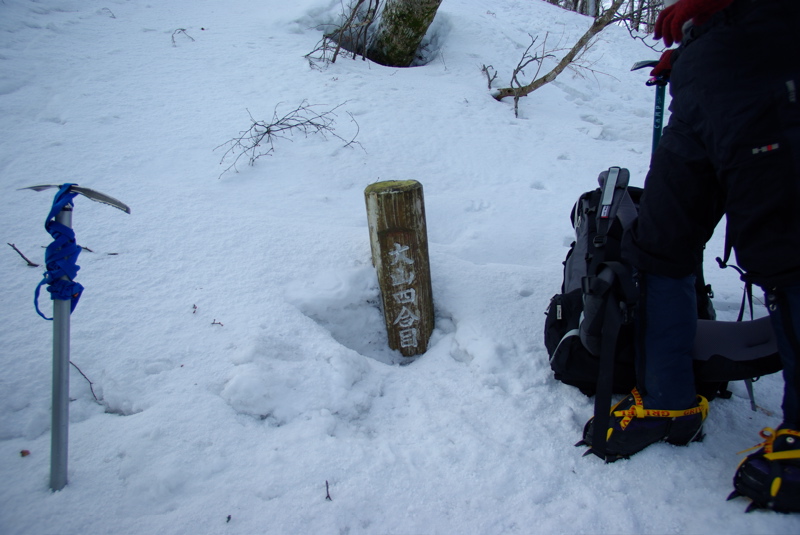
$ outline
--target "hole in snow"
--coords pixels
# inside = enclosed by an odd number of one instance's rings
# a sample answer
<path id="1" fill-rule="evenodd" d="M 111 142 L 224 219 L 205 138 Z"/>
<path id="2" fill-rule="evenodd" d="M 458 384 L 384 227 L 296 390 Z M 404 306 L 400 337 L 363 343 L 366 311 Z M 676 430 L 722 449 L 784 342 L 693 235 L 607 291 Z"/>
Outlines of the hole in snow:
<path id="1" fill-rule="evenodd" d="M 286 294 L 287 300 L 295 306 L 304 314 L 329 331 L 336 341 L 362 355 L 389 365 L 408 363 L 408 359 L 388 347 L 387 336 L 383 316 L 377 277 L 371 265 L 350 270 L 330 271 L 321 273 L 311 280 L 296 281 L 288 286 Z"/>

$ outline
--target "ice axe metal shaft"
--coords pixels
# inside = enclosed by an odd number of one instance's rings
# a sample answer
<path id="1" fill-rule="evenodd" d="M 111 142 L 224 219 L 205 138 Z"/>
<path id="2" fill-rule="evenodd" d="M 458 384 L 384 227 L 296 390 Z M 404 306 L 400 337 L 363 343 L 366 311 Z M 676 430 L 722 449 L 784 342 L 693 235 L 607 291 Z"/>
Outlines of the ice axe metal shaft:
<path id="1" fill-rule="evenodd" d="M 70 299 L 53 298 L 53 367 L 50 486 L 53 491 L 61 490 L 67 483 L 69 404 L 70 325 L 70 317 L 72 306 Z M 94 201 L 100 202 L 130 213 L 128 206 L 114 198 L 91 189 L 72 184 L 66 189 L 60 185 L 40 185 L 20 189 L 31 189 L 38 192 L 53 188 L 59 189 L 59 195 L 78 193 Z M 55 216 L 55 222 L 72 229 L 72 215 L 73 207 L 70 201 L 65 204 Z M 65 275 L 59 279 L 70 279 Z"/>
<path id="2" fill-rule="evenodd" d="M 68 431 L 69 417 L 69 373 L 70 351 L 70 326 L 71 304 L 68 300 L 53 299 L 53 363 L 52 388 L 51 457 L 50 486 L 52 490 L 61 490 L 67 483 Z M 70 228 L 72 221 L 72 206 L 68 205 L 56 215 L 56 221 Z"/>
<path id="3" fill-rule="evenodd" d="M 664 108 L 667 80 L 662 76 L 656 76 L 647 81 L 647 85 L 656 87 L 655 105 L 653 127 L 652 154 L 654 153 L 659 143 L 663 127 Z M 637 70 L 648 67 L 653 68 L 657 66 L 659 62 L 658 60 L 643 60 L 635 63 L 631 69 L 631 71 Z"/>

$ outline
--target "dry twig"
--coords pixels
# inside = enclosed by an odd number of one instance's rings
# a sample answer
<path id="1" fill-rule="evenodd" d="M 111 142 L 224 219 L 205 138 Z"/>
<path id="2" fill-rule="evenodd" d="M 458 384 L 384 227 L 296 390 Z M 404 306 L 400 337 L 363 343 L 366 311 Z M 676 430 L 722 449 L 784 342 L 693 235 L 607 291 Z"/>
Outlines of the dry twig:
<path id="1" fill-rule="evenodd" d="M 239 136 L 232 139 L 218 146 L 214 150 L 228 146 L 220 161 L 222 165 L 229 157 L 233 160 L 220 175 L 221 176 L 232 169 L 236 171 L 236 165 L 242 157 L 246 157 L 248 165 L 254 165 L 256 161 L 263 156 L 270 155 L 274 152 L 274 144 L 277 139 L 287 139 L 296 133 L 300 133 L 306 136 L 317 134 L 324 136 L 330 135 L 345 142 L 345 147 L 360 143 L 355 140 L 360 130 L 357 123 L 352 115 L 348 113 L 357 130 L 353 138 L 348 141 L 335 132 L 334 124 L 337 117 L 336 111 L 347 102 L 324 111 L 318 111 L 319 106 L 303 101 L 300 105 L 283 115 L 279 115 L 276 107 L 271 121 L 256 121 L 248 109 L 251 125 L 247 130 L 240 132 Z"/>
<path id="2" fill-rule="evenodd" d="M 492 90 L 492 85 L 493 81 L 497 78 L 498 73 L 497 72 L 492 65 L 483 65 L 481 71 L 486 75 L 487 79 L 488 89 Z"/>
<path id="3" fill-rule="evenodd" d="M 10 246 L 26 261 L 28 266 L 31 267 L 39 267 L 39 264 L 37 264 L 28 259 L 15 245 L 11 243 L 6 243 Z"/>
<path id="4" fill-rule="evenodd" d="M 70 361 L 69 363 L 84 377 L 89 384 L 91 392 L 96 402 L 100 403 L 100 401 L 97 397 L 94 391 L 93 386 L 94 383 L 90 380 L 74 362 Z"/>
<path id="5" fill-rule="evenodd" d="M 186 29 L 180 28 L 174 31 L 172 35 L 172 45 L 173 47 L 177 47 L 176 38 L 175 40 L 176 35 L 181 34 L 185 35 L 187 37 L 193 42 L 196 40 L 186 33 Z"/>

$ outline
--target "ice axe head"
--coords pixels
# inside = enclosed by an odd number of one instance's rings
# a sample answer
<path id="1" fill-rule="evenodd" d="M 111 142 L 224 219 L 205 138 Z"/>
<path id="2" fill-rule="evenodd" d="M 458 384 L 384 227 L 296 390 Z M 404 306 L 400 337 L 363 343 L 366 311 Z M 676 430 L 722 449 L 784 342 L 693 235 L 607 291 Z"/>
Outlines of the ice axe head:
<path id="1" fill-rule="evenodd" d="M 127 205 L 112 197 L 92 189 L 85 187 L 81 187 L 76 184 L 70 184 L 64 193 L 76 193 L 84 196 L 91 200 L 112 206 L 130 215 L 131 211 Z M 22 188 L 19 190 L 28 189 L 33 190 L 38 192 L 53 188 L 61 189 L 65 185 L 56 185 L 48 184 L 46 185 L 39 185 Z"/>
<path id="2" fill-rule="evenodd" d="M 638 70 L 644 68 L 655 68 L 658 64 L 660 60 L 644 60 L 636 62 L 632 67 L 631 70 L 632 71 Z M 668 80 L 662 75 L 650 77 L 646 83 L 647 86 L 665 86 L 668 84 Z"/>

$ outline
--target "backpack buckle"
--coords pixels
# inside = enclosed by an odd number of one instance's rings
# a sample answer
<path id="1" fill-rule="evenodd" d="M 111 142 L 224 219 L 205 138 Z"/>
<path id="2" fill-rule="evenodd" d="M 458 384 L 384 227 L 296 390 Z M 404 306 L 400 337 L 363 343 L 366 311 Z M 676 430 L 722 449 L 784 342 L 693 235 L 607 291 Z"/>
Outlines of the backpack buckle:
<path id="1" fill-rule="evenodd" d="M 607 237 L 604 235 L 597 235 L 592 239 L 592 243 L 595 248 L 603 248 L 607 241 Z"/>

